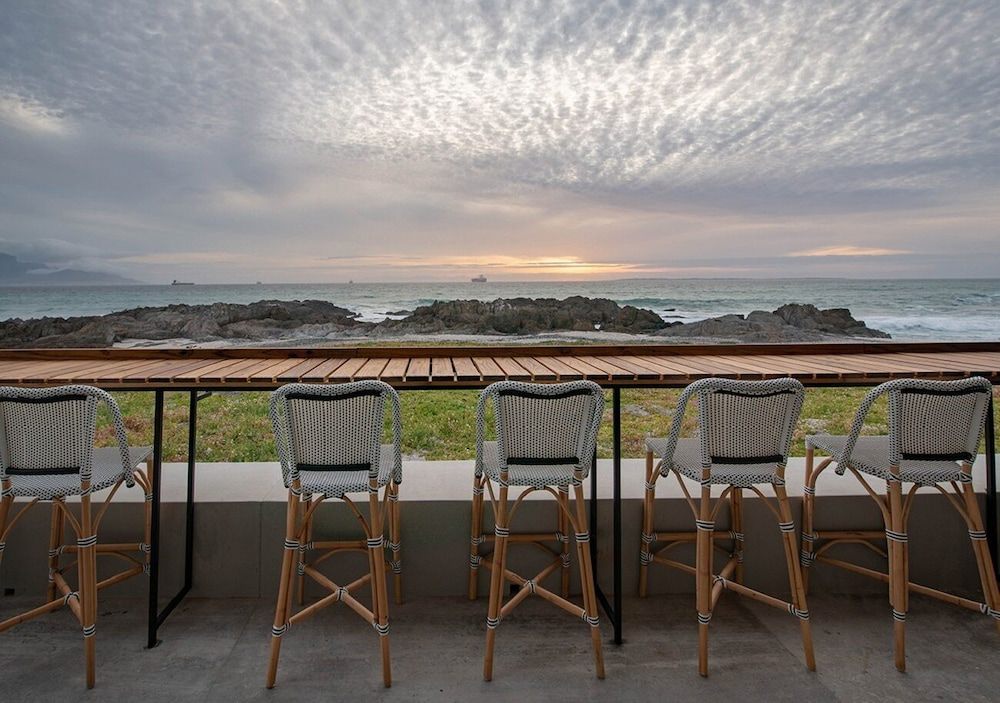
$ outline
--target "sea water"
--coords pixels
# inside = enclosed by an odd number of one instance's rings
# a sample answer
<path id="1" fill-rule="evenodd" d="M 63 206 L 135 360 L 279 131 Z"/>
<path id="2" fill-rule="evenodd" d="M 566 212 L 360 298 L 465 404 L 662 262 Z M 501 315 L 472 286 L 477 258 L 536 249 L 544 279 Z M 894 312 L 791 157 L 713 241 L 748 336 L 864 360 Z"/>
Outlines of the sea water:
<path id="1" fill-rule="evenodd" d="M 172 286 L 168 285 L 62 287 L 0 287 L 0 319 L 97 315 L 138 307 L 221 302 L 248 303 L 265 299 L 291 300 L 316 299 L 328 301 L 357 313 L 361 320 L 379 321 L 439 300 L 538 297 L 563 298 L 574 295 L 609 298 L 619 303 L 651 309 L 667 320 L 689 322 L 730 313 L 745 314 L 755 310 L 772 310 L 786 303 L 810 303 L 822 308 L 848 308 L 855 317 L 899 340 L 1000 340 L 1000 279 L 962 280 L 943 279 L 915 280 L 787 279 L 631 279 L 627 280 L 560 282 L 467 282 L 282 284 Z"/>

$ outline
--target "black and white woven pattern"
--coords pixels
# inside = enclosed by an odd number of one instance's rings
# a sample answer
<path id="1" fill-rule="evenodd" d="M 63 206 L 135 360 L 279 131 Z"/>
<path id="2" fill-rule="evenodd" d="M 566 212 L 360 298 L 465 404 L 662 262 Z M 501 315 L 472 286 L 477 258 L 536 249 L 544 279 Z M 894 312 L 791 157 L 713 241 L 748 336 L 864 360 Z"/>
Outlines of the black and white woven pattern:
<path id="1" fill-rule="evenodd" d="M 834 457 L 839 475 L 850 467 L 860 472 L 886 479 L 894 478 L 892 467 L 899 467 L 899 478 L 904 481 L 925 484 L 964 479 L 961 463 L 973 463 L 984 429 L 987 408 L 992 386 L 985 378 L 968 378 L 955 381 L 904 379 L 887 382 L 871 390 L 862 400 L 848 436 L 812 435 L 806 438 L 807 447 L 820 449 Z M 888 399 L 888 435 L 866 437 L 861 435 L 871 408 L 882 396 Z"/>
<path id="2" fill-rule="evenodd" d="M 501 473 L 507 471 L 507 485 L 541 487 L 569 484 L 578 468 L 583 478 L 589 474 L 604 408 L 604 397 L 601 387 L 589 380 L 558 384 L 535 384 L 512 381 L 502 381 L 488 386 L 480 396 L 477 411 L 477 437 L 476 476 L 486 475 L 492 480 L 501 482 Z M 497 440 L 493 442 L 486 442 L 486 409 L 490 402 L 493 407 Z"/>
<path id="3" fill-rule="evenodd" d="M 340 498 L 346 493 L 368 491 L 370 479 L 376 479 L 379 487 L 402 481 L 400 408 L 398 395 L 392 387 L 381 381 L 368 380 L 336 385 L 288 384 L 272 393 L 269 410 L 286 488 L 298 479 L 303 493 L 317 493 L 329 498 Z M 386 403 L 391 409 L 392 444 L 382 444 Z"/>
<path id="4" fill-rule="evenodd" d="M 80 385 L 71 385 L 49 388 L 0 387 L 0 481 L 11 480 L 11 494 L 22 497 L 35 497 L 45 500 L 84 493 L 82 482 L 91 481 L 91 492 L 110 487 L 122 479 L 131 487 L 134 468 L 151 454 L 151 448 L 129 448 L 123 419 L 118 405 L 110 394 L 97 388 Z M 94 448 L 97 408 L 102 401 L 110 411 L 118 446 L 101 449 Z"/>
<path id="5" fill-rule="evenodd" d="M 763 381 L 742 381 L 709 377 L 692 383 L 681 394 L 673 418 L 670 434 L 664 439 L 646 439 L 646 448 L 661 458 L 658 468 L 661 475 L 666 475 L 671 469 L 700 482 L 704 469 L 709 469 L 709 483 L 748 487 L 755 484 L 776 482 L 778 467 L 785 465 L 804 397 L 804 388 L 797 380 L 788 378 Z M 680 436 L 686 407 L 692 398 L 696 398 L 698 405 L 698 437 L 683 440 Z"/>

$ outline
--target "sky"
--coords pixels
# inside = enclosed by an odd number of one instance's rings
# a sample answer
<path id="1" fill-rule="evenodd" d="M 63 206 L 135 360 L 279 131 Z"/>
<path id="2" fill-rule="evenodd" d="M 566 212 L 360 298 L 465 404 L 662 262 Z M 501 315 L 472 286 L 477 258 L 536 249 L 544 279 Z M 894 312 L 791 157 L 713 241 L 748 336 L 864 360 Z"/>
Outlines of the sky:
<path id="1" fill-rule="evenodd" d="M 0 251 L 51 270 L 65 267 L 113 273 L 148 282 L 306 282 L 460 280 L 482 273 L 495 280 L 661 277 L 996 277 L 1000 267 L 1000 1 L 938 2 L 755 0 L 743 2 L 430 2 L 122 2 L 0 2 Z"/>

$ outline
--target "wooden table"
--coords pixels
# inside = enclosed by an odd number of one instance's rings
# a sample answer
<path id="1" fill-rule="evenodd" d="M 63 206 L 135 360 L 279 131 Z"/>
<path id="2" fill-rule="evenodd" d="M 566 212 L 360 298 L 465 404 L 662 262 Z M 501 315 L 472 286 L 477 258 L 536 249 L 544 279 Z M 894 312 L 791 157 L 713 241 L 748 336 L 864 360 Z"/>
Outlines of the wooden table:
<path id="1" fill-rule="evenodd" d="M 478 389 L 502 379 L 549 382 L 589 379 L 611 389 L 613 434 L 613 604 L 599 588 L 599 598 L 614 623 L 615 641 L 621 643 L 621 478 L 620 393 L 622 388 L 676 388 L 709 376 L 754 380 L 792 376 L 807 386 L 870 386 L 895 378 L 951 379 L 982 375 L 995 384 L 1000 380 L 1000 342 L 980 343 L 868 343 L 822 344 L 430 347 L 163 349 L 70 349 L 0 350 L 0 385 L 41 386 L 81 383 L 113 390 L 137 390 L 154 392 L 154 451 L 155 471 L 149 614 L 149 646 L 155 646 L 158 627 L 191 588 L 194 515 L 194 464 L 198 400 L 210 391 L 268 390 L 289 382 L 337 383 L 363 379 L 380 379 L 401 390 Z M 161 612 L 158 608 L 160 481 L 164 392 L 189 392 L 187 524 L 184 586 Z M 997 564 L 997 501 L 992 399 L 988 411 L 986 442 L 987 478 L 987 529 L 991 555 Z M 596 474 L 591 484 L 591 550 L 597 549 Z"/>

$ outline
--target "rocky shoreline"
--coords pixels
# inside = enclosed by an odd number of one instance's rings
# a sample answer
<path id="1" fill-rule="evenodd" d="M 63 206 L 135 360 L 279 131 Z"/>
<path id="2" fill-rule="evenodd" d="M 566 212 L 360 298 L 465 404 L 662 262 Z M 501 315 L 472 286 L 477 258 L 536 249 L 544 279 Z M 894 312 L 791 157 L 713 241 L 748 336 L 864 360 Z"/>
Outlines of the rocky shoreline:
<path id="1" fill-rule="evenodd" d="M 665 320 L 654 312 L 605 299 L 574 296 L 563 300 L 516 298 L 488 301 L 463 300 L 441 301 L 415 309 L 400 319 L 387 319 L 377 323 L 361 321 L 354 312 L 328 302 L 315 300 L 295 301 L 266 300 L 248 304 L 177 305 L 137 308 L 101 316 L 63 318 L 15 319 L 0 322 L 0 348 L 81 347 L 177 343 L 223 345 L 282 343 L 334 344 L 357 339 L 386 341 L 395 339 L 490 337 L 525 339 L 550 336 L 591 341 L 605 337 L 665 343 L 726 342 L 805 342 L 889 339 L 889 335 L 854 318 L 847 309 L 821 310 L 812 305 L 788 304 L 770 312 L 756 310 L 748 315 L 729 315 L 688 323 Z"/>

